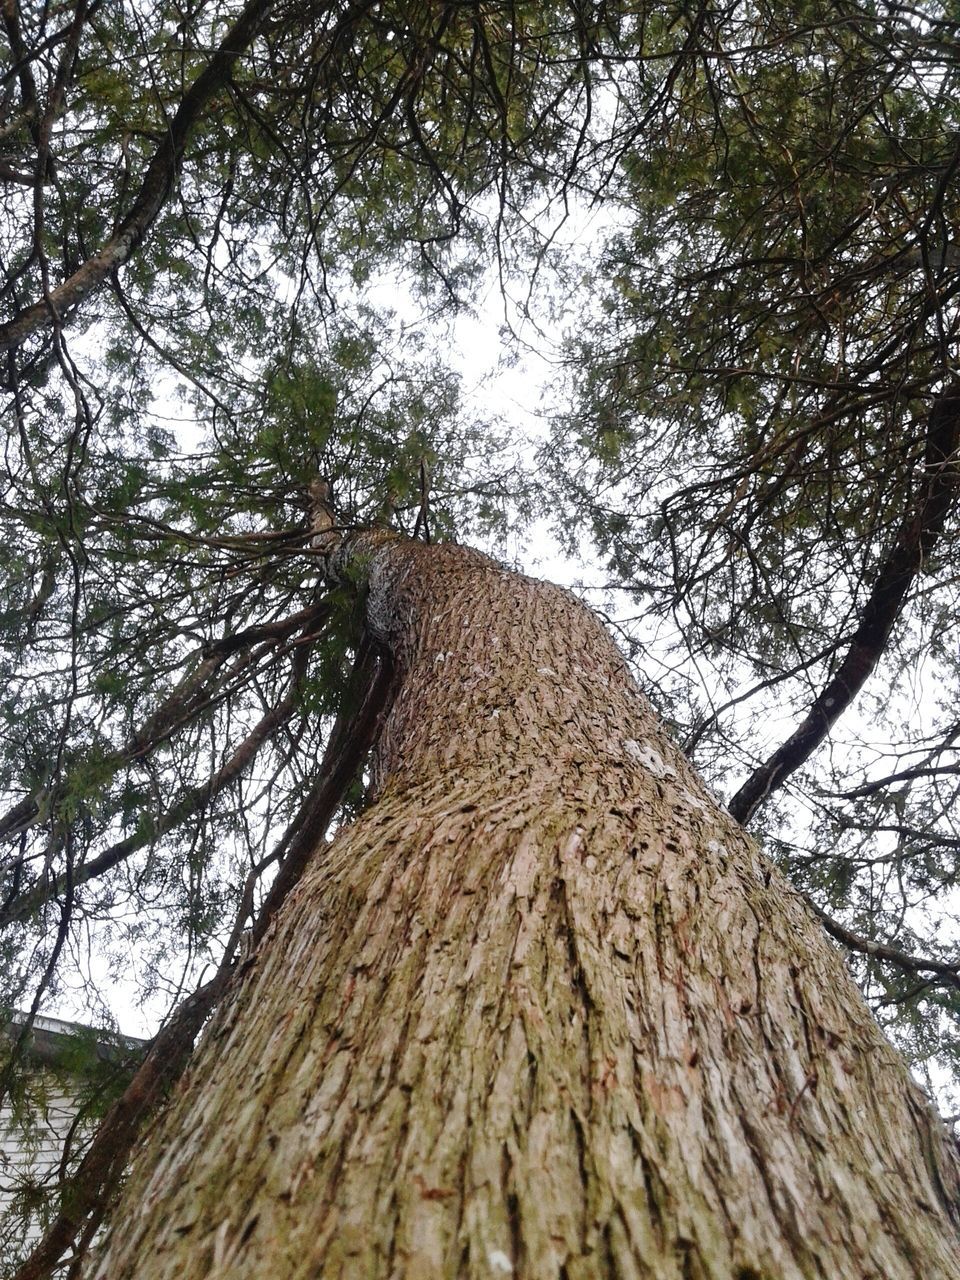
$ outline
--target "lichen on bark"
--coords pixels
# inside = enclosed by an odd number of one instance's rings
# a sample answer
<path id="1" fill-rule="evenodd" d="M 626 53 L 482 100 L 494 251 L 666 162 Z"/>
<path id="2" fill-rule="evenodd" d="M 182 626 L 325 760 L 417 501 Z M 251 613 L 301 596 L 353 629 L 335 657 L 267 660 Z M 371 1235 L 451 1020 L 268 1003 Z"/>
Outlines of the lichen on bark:
<path id="1" fill-rule="evenodd" d="M 376 803 L 316 856 L 204 1038 L 193 1067 L 137 1158 L 102 1251 L 84 1273 L 99 1280 L 236 1277 L 560 1278 L 946 1280 L 957 1277 L 958 1168 L 953 1149 L 927 1102 L 871 1018 L 835 950 L 798 897 L 717 804 L 664 733 L 602 626 L 570 593 L 521 577 L 472 552 L 376 535 L 345 542 L 341 554 L 367 566 L 371 624 L 396 661 L 396 694 L 378 747 Z"/>

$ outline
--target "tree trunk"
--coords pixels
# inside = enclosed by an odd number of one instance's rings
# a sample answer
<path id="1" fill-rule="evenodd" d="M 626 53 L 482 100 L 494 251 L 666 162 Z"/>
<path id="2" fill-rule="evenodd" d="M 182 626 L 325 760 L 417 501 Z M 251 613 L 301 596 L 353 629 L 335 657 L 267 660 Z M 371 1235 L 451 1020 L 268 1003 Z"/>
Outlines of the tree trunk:
<path id="1" fill-rule="evenodd" d="M 359 821 L 321 849 L 202 1043 L 195 1063 L 137 1159 L 100 1256 L 84 1274 L 111 1280 L 482 1277 L 690 1280 L 958 1278 L 958 1163 L 947 1135 L 866 1010 L 835 949 L 792 890 L 709 794 L 663 732 L 601 624 L 567 592 L 522 578 L 463 548 L 410 545 L 383 534 L 352 537 L 344 553 L 369 576 L 368 623 L 396 654 L 399 686 L 378 751 L 379 798 Z"/>

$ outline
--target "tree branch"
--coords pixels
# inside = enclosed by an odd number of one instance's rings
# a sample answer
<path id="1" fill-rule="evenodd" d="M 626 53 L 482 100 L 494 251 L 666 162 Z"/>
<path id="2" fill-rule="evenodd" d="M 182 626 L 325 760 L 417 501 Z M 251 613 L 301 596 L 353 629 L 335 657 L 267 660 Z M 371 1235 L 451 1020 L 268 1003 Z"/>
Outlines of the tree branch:
<path id="1" fill-rule="evenodd" d="M 229 983 L 240 979 L 246 966 L 237 963 L 230 945 L 214 977 L 185 1000 L 155 1038 L 141 1066 L 119 1100 L 109 1109 L 75 1174 L 64 1187 L 61 1208 L 32 1253 L 11 1280 L 46 1280 L 79 1236 L 92 1234 L 84 1229 L 97 1225 L 116 1187 L 143 1125 L 185 1070 L 201 1027 L 222 997 Z M 278 874 L 249 933 L 250 949 L 260 941 L 280 906 L 297 881 L 332 820 L 346 790 L 371 749 L 383 720 L 392 684 L 392 663 L 369 642 L 363 641 L 347 685 L 346 706 L 336 720 L 325 751 L 319 779 L 280 844 L 288 848 Z M 351 693 L 357 701 L 353 711 Z"/>
<path id="2" fill-rule="evenodd" d="M 127 261 L 143 241 L 174 187 L 188 138 L 210 98 L 228 82 L 237 59 L 258 34 L 273 8 L 274 0 L 250 0 L 202 71 L 186 92 L 150 162 L 133 205 L 108 241 L 42 301 L 26 307 L 0 328 L 0 350 L 13 350 L 41 331 L 57 326 L 117 269 Z"/>
<path id="3" fill-rule="evenodd" d="M 729 812 L 745 825 L 762 802 L 809 758 L 859 692 L 879 660 L 909 590 L 940 537 L 960 480 L 957 451 L 960 443 L 960 384 L 954 384 L 935 401 L 929 414 L 924 456 L 923 481 L 915 508 L 901 526 L 895 544 L 884 561 L 844 657 L 797 729 L 747 780 L 728 803 Z"/>
<path id="4" fill-rule="evenodd" d="M 193 672 L 184 676 L 173 690 L 131 735 L 127 742 L 104 762 L 114 773 L 126 765 L 150 756 L 165 741 L 215 702 L 209 683 L 228 657 L 240 650 L 279 644 L 300 627 L 307 633 L 330 616 L 330 607 L 326 600 L 271 623 L 257 624 L 206 645 L 200 651 L 201 662 Z M 0 840 L 18 836 L 44 819 L 69 791 L 70 779 L 68 775 L 52 787 L 40 788 L 22 798 L 0 817 Z M 230 680 L 260 658 L 259 652 L 231 666 L 226 674 Z M 4 918 L 4 909 L 0 907 L 0 924 Z M 224 697 L 222 689 L 215 698 Z"/>
<path id="5" fill-rule="evenodd" d="M 75 1174 L 64 1187 L 61 1209 L 29 1256 L 11 1280 L 47 1280 L 93 1214 L 98 1222 L 111 1192 L 120 1177 L 145 1119 L 156 1109 L 189 1060 L 196 1035 L 223 992 L 232 970 L 225 958 L 213 979 L 188 996 L 155 1038 L 145 1058 L 127 1088 L 104 1117 Z"/>
<path id="6" fill-rule="evenodd" d="M 325 834 L 347 787 L 376 741 L 390 700 L 393 678 L 393 665 L 388 653 L 363 639 L 345 694 L 347 708 L 337 717 L 326 749 L 321 776 L 283 839 L 287 851 L 252 932 L 254 944 L 258 942 L 287 895 L 298 881 L 311 854 Z"/>
<path id="7" fill-rule="evenodd" d="M 868 939 L 848 928 L 823 911 L 808 897 L 804 894 L 807 904 L 833 938 L 852 951 L 894 964 L 907 972 L 933 974 L 948 985 L 960 990 L 960 964 L 950 964 L 913 955 L 893 946 Z"/>
<path id="8" fill-rule="evenodd" d="M 110 846 L 100 854 L 72 870 L 69 876 L 72 886 L 77 888 L 113 869 L 136 852 L 165 835 L 196 814 L 244 771 L 264 743 L 292 713 L 296 704 L 297 681 L 295 676 L 284 698 L 259 721 L 217 772 L 203 783 L 184 792 L 178 801 L 163 813 L 152 828 L 135 832 Z M 0 912 L 0 929 L 15 921 L 22 921 L 63 892 L 66 886 L 67 875 L 60 875 L 45 881 L 41 880 L 9 901 Z"/>

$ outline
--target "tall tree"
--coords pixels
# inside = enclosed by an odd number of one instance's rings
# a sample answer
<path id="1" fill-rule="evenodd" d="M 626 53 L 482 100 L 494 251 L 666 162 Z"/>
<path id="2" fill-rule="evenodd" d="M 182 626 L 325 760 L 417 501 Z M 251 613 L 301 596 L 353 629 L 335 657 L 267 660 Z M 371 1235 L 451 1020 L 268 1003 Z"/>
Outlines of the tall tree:
<path id="1" fill-rule="evenodd" d="M 365 624 L 363 562 L 325 578 L 315 525 L 324 504 L 316 477 L 335 477 L 344 527 L 391 526 L 423 540 L 491 536 L 529 513 L 549 513 L 573 542 L 595 537 L 620 597 L 642 597 L 645 632 L 615 616 L 627 644 L 666 664 L 651 691 L 741 819 L 766 823 L 770 849 L 853 957 L 875 1006 L 916 1059 L 952 1057 L 960 969 L 929 899 L 953 885 L 956 841 L 948 813 L 957 724 L 951 542 L 956 536 L 955 257 L 955 25 L 947 12 L 839 3 L 760 5 L 249 3 L 48 6 L 22 2 L 2 11 L 11 57 L 4 74 L 0 326 L 10 411 L 3 498 L 2 710 L 4 1002 L 35 1011 L 96 952 L 176 1010 L 75 1172 L 67 1159 L 47 1235 L 23 1275 L 39 1276 L 92 1234 L 140 1125 L 186 1064 L 197 1032 L 226 991 L 239 1010 L 250 951 L 264 941 L 323 836 L 370 801 L 361 766 L 382 721 L 392 672 Z M 579 403 L 561 416 L 546 491 L 500 431 L 465 408 L 436 338 L 386 311 L 400 284 L 440 314 L 463 306 L 488 262 L 530 310 L 537 283 L 565 270 L 547 301 L 562 308 L 573 284 L 579 345 L 570 345 Z M 932 1238 L 944 1238 L 952 1174 L 898 1075 L 903 1145 L 888 1158 L 930 1206 Z M 825 777 L 818 745 L 844 731 L 840 712 L 874 688 L 885 700 L 894 760 L 860 757 L 846 776 Z M 615 232 L 586 282 L 581 251 L 564 262 L 557 222 L 601 201 Z M 934 715 L 901 716 L 896 673 L 934 671 L 942 704 Z M 819 1085 L 810 1065 L 768 1094 L 788 1109 L 790 1141 Z M 906 1203 L 884 1182 L 861 1191 L 895 1225 Z M 663 617 L 681 624 L 683 663 L 648 638 Z M 25 1029 L 1 1067 L 0 1086 L 17 1094 Z M 629 786 L 640 788 L 651 767 L 627 748 Z M 853 997 L 838 993 L 837 1018 L 861 1026 Z M 736 717 L 756 685 L 769 714 Z M 422 1201 L 443 1207 L 446 1184 L 425 1182 Z M 826 953 L 802 925 L 815 968 Z M 490 1244 L 499 1266 L 520 1253 Z M 548 677 L 518 664 L 535 689 Z"/>
<path id="2" fill-rule="evenodd" d="M 133 1168 L 101 1255 L 84 1274 L 98 1277 L 317 1276 L 702 1276 L 956 1277 L 960 1263 L 960 1166 L 950 1140 L 882 1036 L 814 917 L 707 792 L 660 727 L 603 627 L 572 597 L 458 547 L 421 547 L 382 533 L 324 536 L 334 573 L 365 582 L 367 626 L 395 663 L 393 700 L 377 749 L 378 796 L 364 817 L 315 854 L 304 877 L 205 1037 L 200 1057 Z"/>
<path id="3" fill-rule="evenodd" d="M 346 777 L 333 726 L 364 704 L 367 675 L 350 592 L 329 593 L 317 581 L 307 525 L 309 483 L 319 474 L 335 475 L 346 520 L 384 520 L 434 538 L 501 520 L 512 464 L 494 430 L 461 414 L 455 377 L 362 287 L 382 271 L 453 306 L 480 268 L 479 242 L 498 244 L 504 273 L 521 249 L 533 192 L 563 192 L 582 146 L 585 52 L 594 19 L 558 5 L 311 4 L 4 7 L 11 57 L 4 80 L 3 343 L 10 426 L 3 498 L 4 539 L 2 896 L 4 1004 L 33 1012 L 77 972 L 92 944 L 107 972 L 133 970 L 141 990 L 172 1007 L 192 989 L 83 1165 L 86 1193 L 69 1184 L 51 1238 L 68 1248 L 149 1104 L 170 1081 L 230 970 L 243 931 L 261 926 L 277 896 L 270 877 L 294 878 L 304 793 L 319 797 L 309 820 L 322 828 L 362 803 L 363 785 Z M 0 1089 L 16 1091 L 29 1017 L 0 1073 Z M 94 1017 L 109 1014 L 94 982 L 85 993 Z"/>

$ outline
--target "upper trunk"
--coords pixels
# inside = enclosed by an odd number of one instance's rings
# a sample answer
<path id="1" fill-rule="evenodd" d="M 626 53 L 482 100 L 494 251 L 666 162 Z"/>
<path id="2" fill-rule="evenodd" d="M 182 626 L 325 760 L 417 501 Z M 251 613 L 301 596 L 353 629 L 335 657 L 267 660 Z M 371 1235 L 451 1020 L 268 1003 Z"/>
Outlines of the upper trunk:
<path id="1" fill-rule="evenodd" d="M 869 1015 L 835 950 L 797 897 L 705 789 L 666 737 L 599 622 L 568 593 L 513 574 L 462 548 L 410 546 L 382 535 L 353 540 L 351 554 L 370 576 L 369 625 L 395 650 L 399 687 L 379 748 L 377 804 L 317 856 L 203 1042 L 194 1066 L 136 1162 L 93 1275 L 104 1280 L 203 1277 L 488 1277 L 512 1271 L 526 1278 L 654 1277 L 658 1280 L 792 1280 L 800 1277 L 944 1280 L 957 1277 L 957 1163 L 944 1131 Z"/>

